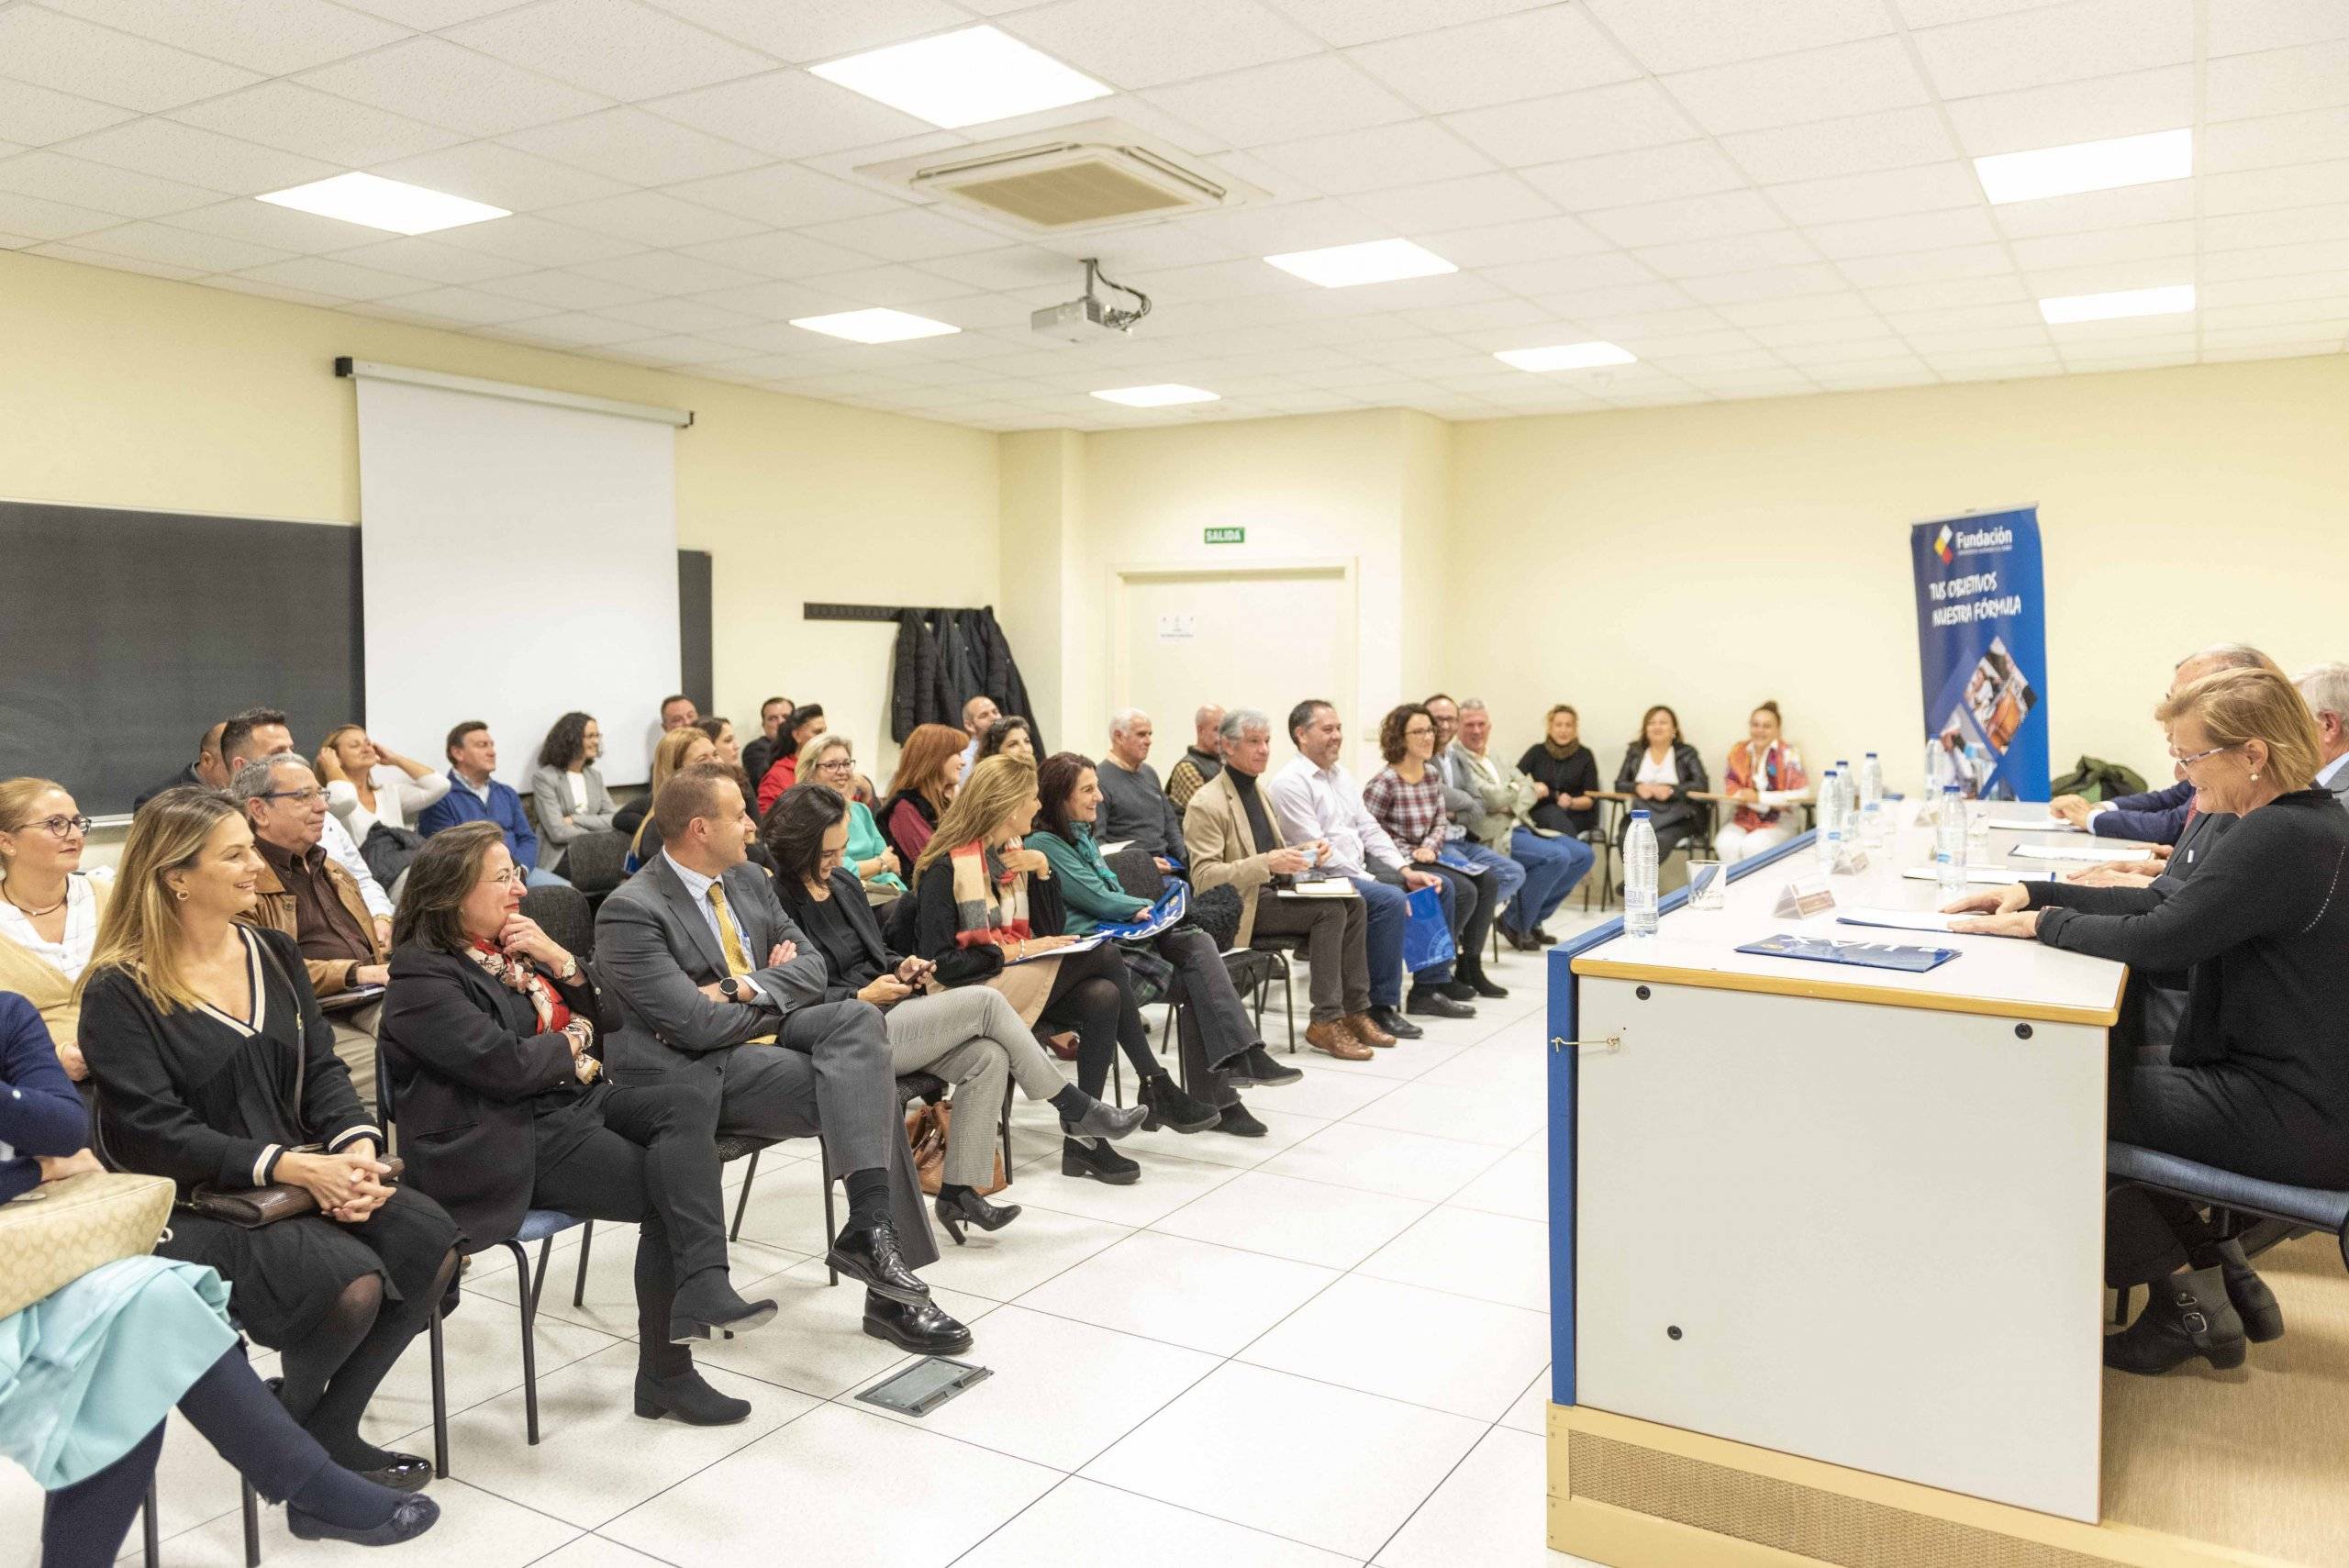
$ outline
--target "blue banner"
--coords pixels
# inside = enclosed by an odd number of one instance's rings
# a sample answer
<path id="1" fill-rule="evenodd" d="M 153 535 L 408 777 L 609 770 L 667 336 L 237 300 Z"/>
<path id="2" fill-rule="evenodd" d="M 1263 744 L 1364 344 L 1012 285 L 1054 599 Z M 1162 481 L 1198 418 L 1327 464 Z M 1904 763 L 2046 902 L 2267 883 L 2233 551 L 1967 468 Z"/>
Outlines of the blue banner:
<path id="1" fill-rule="evenodd" d="M 1969 798 L 2046 801 L 2052 776 L 2047 701 L 2043 571 L 2035 506 L 1914 524 L 1911 532 L 1929 789 L 1955 783 Z"/>

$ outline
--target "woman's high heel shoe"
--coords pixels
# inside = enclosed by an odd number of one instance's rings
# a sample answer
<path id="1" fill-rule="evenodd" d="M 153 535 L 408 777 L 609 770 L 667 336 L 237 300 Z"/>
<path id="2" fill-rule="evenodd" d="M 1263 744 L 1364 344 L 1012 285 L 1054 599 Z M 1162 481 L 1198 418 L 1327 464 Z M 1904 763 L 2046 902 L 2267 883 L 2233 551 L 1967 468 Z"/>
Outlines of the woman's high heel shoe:
<path id="1" fill-rule="evenodd" d="M 974 1192 L 965 1189 L 951 1198 L 942 1195 L 936 1199 L 935 1209 L 936 1217 L 957 1246 L 966 1244 L 962 1226 L 966 1223 L 988 1232 L 998 1230 L 1019 1216 L 1022 1207 L 1018 1205 L 992 1205 Z"/>

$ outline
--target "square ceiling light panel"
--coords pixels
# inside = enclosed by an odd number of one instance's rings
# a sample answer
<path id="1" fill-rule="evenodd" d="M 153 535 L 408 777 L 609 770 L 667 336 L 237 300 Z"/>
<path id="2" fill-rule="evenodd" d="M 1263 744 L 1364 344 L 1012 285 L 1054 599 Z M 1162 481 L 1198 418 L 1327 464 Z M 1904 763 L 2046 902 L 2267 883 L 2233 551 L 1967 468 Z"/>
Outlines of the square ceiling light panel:
<path id="1" fill-rule="evenodd" d="M 810 68 L 812 73 L 944 128 L 952 129 L 1108 96 L 1114 90 L 990 26 L 984 25 L 877 49 Z"/>
<path id="2" fill-rule="evenodd" d="M 2151 288 L 2048 298 L 2038 302 L 2045 323 L 2054 325 L 2188 313 L 2196 307 L 2196 290 L 2193 284 L 2176 284 Z"/>
<path id="3" fill-rule="evenodd" d="M 1494 357 L 1520 370 L 1539 373 L 1621 365 L 1636 362 L 1636 356 L 1612 343 L 1598 340 L 1497 351 Z"/>
<path id="4" fill-rule="evenodd" d="M 1130 407 L 1150 408 L 1210 402 L 1219 400 L 1219 395 L 1202 389 L 1179 384 L 1155 384 L 1122 388 L 1094 391 L 1090 396 Z"/>
<path id="5" fill-rule="evenodd" d="M 365 172 L 351 172 L 258 196 L 259 201 L 407 236 L 420 235 L 511 216 L 507 209 Z"/>
<path id="6" fill-rule="evenodd" d="M 1975 169 L 1988 199 L 1994 206 L 2187 178 L 2193 171 L 2193 133 L 2189 128 L 1978 158 Z"/>
<path id="7" fill-rule="evenodd" d="M 873 308 L 793 319 L 791 325 L 810 331 L 866 344 L 888 343 L 957 333 L 962 329 L 950 324 L 888 308 Z"/>
<path id="8" fill-rule="evenodd" d="M 1407 239 L 1391 239 L 1264 257 L 1268 264 L 1321 286 L 1334 288 L 1450 273 L 1459 270 L 1453 262 Z"/>

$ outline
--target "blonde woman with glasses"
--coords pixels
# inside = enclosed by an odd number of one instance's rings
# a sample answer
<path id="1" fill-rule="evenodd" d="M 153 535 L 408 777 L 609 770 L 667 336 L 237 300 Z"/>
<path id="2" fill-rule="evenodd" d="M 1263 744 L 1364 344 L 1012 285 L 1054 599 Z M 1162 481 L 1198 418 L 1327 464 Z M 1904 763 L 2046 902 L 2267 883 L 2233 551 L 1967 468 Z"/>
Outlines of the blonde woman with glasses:
<path id="1" fill-rule="evenodd" d="M 80 812 L 72 796 L 52 780 L 27 777 L 0 782 L 0 990 L 23 995 L 39 1012 L 68 1075 L 78 1083 L 88 1076 L 76 1040 L 80 1006 L 73 991 L 93 951 L 110 885 L 79 871 L 92 819 Z"/>
<path id="2" fill-rule="evenodd" d="M 842 866 L 857 877 L 869 904 L 883 905 L 907 892 L 899 858 L 885 838 L 870 807 L 855 799 L 856 763 L 852 742 L 841 735 L 828 733 L 817 739 L 800 753 L 797 775 L 800 782 L 823 784 L 842 795 L 847 810 L 848 835 Z"/>

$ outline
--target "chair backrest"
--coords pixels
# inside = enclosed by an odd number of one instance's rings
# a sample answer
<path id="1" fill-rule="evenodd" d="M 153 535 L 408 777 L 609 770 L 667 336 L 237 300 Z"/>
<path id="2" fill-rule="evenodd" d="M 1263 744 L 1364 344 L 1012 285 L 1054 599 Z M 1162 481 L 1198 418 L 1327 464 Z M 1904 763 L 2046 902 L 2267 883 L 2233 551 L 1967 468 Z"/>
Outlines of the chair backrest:
<path id="1" fill-rule="evenodd" d="M 550 885 L 529 889 L 521 901 L 520 912 L 541 927 L 556 942 L 584 962 L 593 957 L 594 928 L 593 915 L 586 895 L 574 886 Z"/>
<path id="2" fill-rule="evenodd" d="M 1154 901 L 1163 893 L 1165 879 L 1148 851 L 1130 846 L 1106 858 L 1122 890 L 1135 897 Z"/>
<path id="3" fill-rule="evenodd" d="M 624 878 L 622 868 L 629 850 L 629 837 L 613 830 L 589 832 L 572 841 L 562 861 L 561 873 L 582 893 L 593 896 L 617 888 Z"/>

